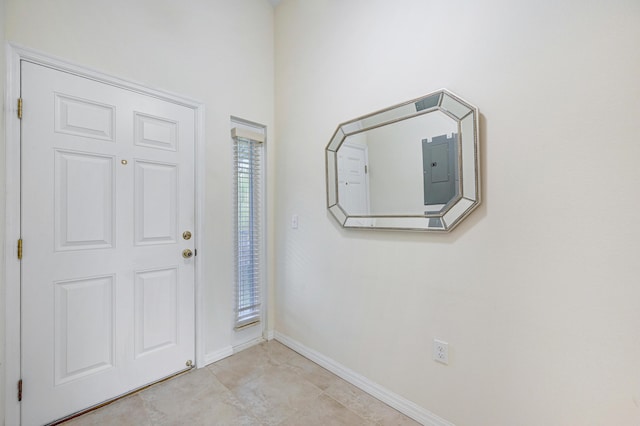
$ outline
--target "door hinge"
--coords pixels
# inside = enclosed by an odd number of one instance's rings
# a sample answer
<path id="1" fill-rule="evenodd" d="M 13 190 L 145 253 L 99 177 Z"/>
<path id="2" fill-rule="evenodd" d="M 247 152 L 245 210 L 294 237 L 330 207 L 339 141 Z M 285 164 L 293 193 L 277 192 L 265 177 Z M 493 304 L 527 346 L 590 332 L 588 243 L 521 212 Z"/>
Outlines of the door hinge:
<path id="1" fill-rule="evenodd" d="M 22 98 L 18 98 L 17 109 L 17 114 L 19 119 L 22 119 L 23 107 L 23 102 Z"/>
<path id="2" fill-rule="evenodd" d="M 23 248 L 23 240 L 21 239 L 18 240 L 17 249 L 17 255 L 19 260 L 23 259 L 22 258 Z"/>
<path id="3" fill-rule="evenodd" d="M 365 174 L 369 173 L 368 172 L 368 165 L 365 165 L 364 168 Z"/>
<path id="4" fill-rule="evenodd" d="M 18 400 L 19 402 L 22 401 L 23 387 L 23 382 L 21 378 L 18 382 Z"/>

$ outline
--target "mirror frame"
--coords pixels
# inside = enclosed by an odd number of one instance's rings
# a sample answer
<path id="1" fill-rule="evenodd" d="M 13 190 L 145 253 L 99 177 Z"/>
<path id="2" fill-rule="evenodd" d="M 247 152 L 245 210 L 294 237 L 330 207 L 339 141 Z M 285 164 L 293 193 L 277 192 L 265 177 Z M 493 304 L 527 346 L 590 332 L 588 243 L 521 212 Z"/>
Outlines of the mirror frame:
<path id="1" fill-rule="evenodd" d="M 344 228 L 421 231 L 434 232 L 450 232 L 480 204 L 480 195 L 479 124 L 479 109 L 444 88 L 426 95 L 340 124 L 325 149 L 326 184 L 327 208 L 340 225 Z M 456 196 L 440 210 L 419 215 L 414 214 L 400 215 L 350 215 L 340 204 L 338 188 L 337 154 L 339 149 L 349 136 L 423 115 L 436 111 L 441 111 L 457 123 L 458 131 L 458 150 L 457 169 L 460 177 Z"/>

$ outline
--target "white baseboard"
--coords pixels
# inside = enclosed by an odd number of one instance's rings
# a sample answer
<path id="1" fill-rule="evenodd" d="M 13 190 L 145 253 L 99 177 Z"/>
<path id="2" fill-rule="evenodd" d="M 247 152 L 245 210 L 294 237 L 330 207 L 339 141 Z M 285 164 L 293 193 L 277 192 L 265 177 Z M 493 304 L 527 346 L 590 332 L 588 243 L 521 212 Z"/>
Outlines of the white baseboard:
<path id="1" fill-rule="evenodd" d="M 265 339 L 261 336 L 260 336 L 244 343 L 234 346 L 233 347 L 233 353 L 237 353 L 243 350 L 244 350 L 261 343 L 265 341 Z"/>
<path id="2" fill-rule="evenodd" d="M 275 339 L 285 345 L 340 377 L 402 413 L 426 426 L 455 426 L 454 424 L 445 420 L 412 402 L 394 393 L 365 377 L 342 365 L 320 353 L 281 333 L 276 331 L 275 334 Z"/>
<path id="3" fill-rule="evenodd" d="M 204 362 L 205 366 L 225 358 L 234 354 L 234 347 L 228 346 L 224 348 L 217 351 L 206 354 Z"/>
<path id="4" fill-rule="evenodd" d="M 266 340 L 262 337 L 258 337 L 246 342 L 238 345 L 232 346 L 228 346 L 219 350 L 206 354 L 204 361 L 204 366 L 208 365 L 215 362 L 230 356 L 241 351 L 249 348 L 253 346 L 261 343 Z"/>
<path id="5" fill-rule="evenodd" d="M 274 339 L 275 338 L 275 334 L 274 330 L 270 330 L 266 331 L 266 336 L 265 336 L 267 341 L 270 341 Z"/>

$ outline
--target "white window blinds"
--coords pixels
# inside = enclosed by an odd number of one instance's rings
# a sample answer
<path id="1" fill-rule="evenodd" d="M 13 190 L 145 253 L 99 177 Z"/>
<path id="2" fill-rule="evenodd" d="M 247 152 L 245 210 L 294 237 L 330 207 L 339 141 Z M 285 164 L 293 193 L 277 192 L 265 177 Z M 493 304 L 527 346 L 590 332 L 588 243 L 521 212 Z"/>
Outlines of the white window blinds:
<path id="1" fill-rule="evenodd" d="M 262 211 L 262 165 L 264 134 L 248 130 L 241 127 L 234 127 L 231 132 L 234 143 L 235 195 L 235 307 L 235 328 L 239 329 L 259 322 L 261 317 L 261 297 L 260 293 L 262 280 L 262 229 L 261 225 Z"/>

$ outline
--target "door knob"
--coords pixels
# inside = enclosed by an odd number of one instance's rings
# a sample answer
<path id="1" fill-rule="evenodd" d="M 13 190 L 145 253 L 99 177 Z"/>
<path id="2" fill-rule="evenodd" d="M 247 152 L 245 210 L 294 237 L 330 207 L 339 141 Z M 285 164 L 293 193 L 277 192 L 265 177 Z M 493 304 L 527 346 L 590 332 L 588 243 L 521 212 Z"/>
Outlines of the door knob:
<path id="1" fill-rule="evenodd" d="M 182 253 L 183 258 L 188 259 L 186 258 L 191 258 L 193 256 L 193 252 L 189 249 L 184 249 Z"/>

